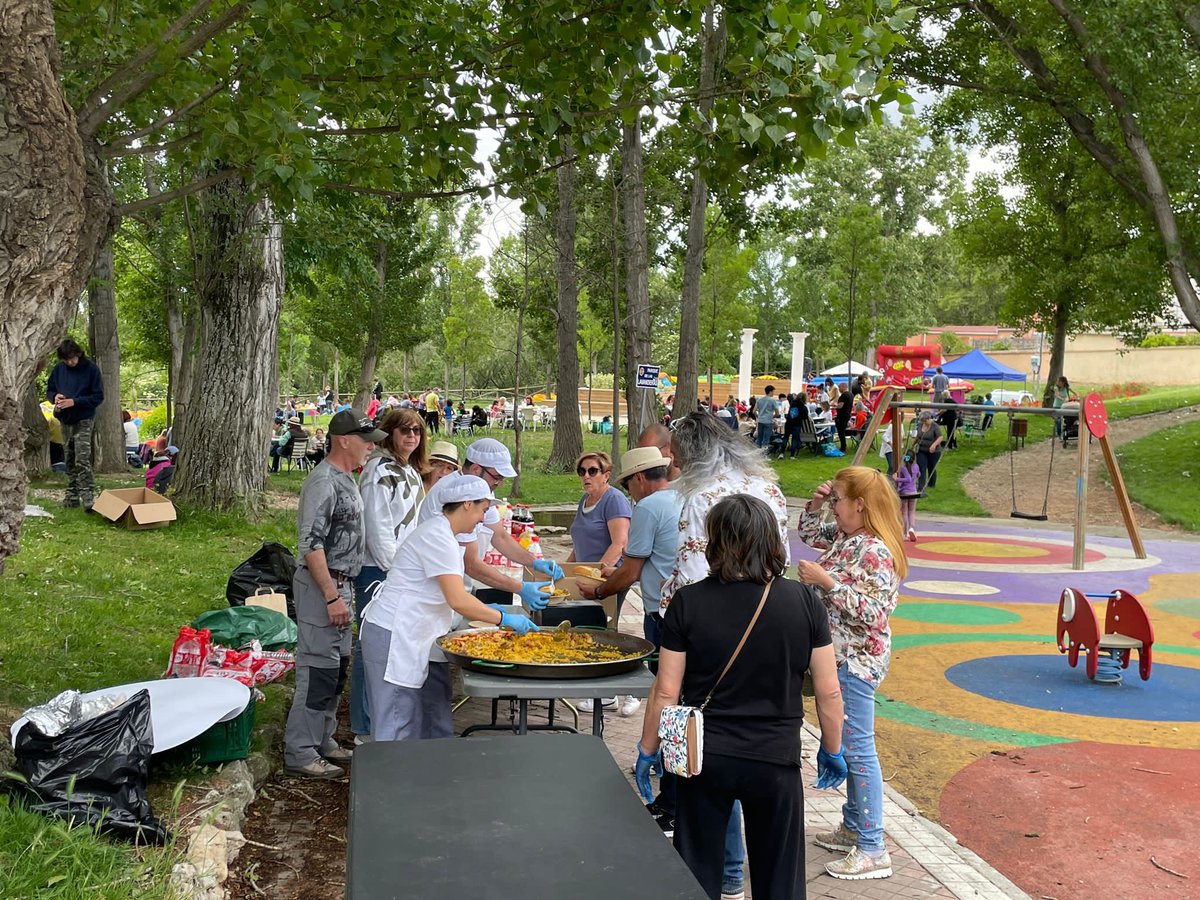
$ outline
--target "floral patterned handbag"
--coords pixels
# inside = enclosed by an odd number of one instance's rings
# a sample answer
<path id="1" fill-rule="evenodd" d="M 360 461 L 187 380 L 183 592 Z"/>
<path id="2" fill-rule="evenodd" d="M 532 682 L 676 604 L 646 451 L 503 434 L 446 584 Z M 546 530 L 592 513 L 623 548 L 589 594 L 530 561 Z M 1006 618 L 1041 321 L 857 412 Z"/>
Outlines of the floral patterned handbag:
<path id="1" fill-rule="evenodd" d="M 683 777 L 691 777 L 701 773 L 703 760 L 703 713 L 720 683 L 728 672 L 739 654 L 762 611 L 770 591 L 772 581 L 768 581 L 764 588 L 759 604 L 742 637 L 726 665 L 706 697 L 699 707 L 676 705 L 663 707 L 657 732 L 661 742 L 662 763 L 665 771 Z"/>

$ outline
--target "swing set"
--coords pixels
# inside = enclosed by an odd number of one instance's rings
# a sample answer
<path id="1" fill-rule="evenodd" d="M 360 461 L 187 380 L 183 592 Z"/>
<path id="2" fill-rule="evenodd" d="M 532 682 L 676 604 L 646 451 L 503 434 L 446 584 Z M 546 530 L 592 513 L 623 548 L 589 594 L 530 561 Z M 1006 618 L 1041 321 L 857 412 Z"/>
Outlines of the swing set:
<path id="1" fill-rule="evenodd" d="M 1041 415 L 1059 419 L 1080 418 L 1088 433 L 1088 437 L 1079 431 L 1072 570 L 1084 570 L 1089 448 L 1093 437 L 1100 446 L 1133 551 L 1137 559 L 1145 559 L 1147 555 L 1120 470 L 1108 436 L 1107 413 L 1102 399 L 1095 393 L 1090 393 L 1084 399 L 1081 407 L 1057 408 L 1023 407 L 1020 411 L 1022 415 Z M 890 386 L 880 391 L 875 407 L 853 459 L 852 465 L 861 465 L 879 429 L 890 421 L 893 448 L 903 448 L 903 421 L 906 410 L 936 410 L 953 409 L 957 411 L 998 415 L 1005 411 L 994 406 L 900 400 L 901 390 Z M 1018 509 L 1014 458 L 1015 446 L 1010 440 L 1009 454 L 1012 501 L 1011 518 L 1047 522 L 1049 493 L 1052 482 L 1055 438 L 1051 442 L 1051 452 L 1041 513 L 1025 512 Z M 893 475 L 902 454 L 896 452 L 893 457 Z M 1008 411 L 1011 435 L 1014 411 Z"/>

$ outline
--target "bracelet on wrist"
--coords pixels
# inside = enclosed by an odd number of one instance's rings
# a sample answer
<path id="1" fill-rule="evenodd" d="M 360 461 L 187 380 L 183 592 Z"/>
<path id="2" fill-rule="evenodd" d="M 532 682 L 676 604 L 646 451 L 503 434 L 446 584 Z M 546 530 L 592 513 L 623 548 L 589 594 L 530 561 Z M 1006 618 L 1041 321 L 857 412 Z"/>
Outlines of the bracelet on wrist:
<path id="1" fill-rule="evenodd" d="M 340 595 L 338 595 L 333 598 L 326 600 L 327 606 L 330 606 L 342 599 Z"/>

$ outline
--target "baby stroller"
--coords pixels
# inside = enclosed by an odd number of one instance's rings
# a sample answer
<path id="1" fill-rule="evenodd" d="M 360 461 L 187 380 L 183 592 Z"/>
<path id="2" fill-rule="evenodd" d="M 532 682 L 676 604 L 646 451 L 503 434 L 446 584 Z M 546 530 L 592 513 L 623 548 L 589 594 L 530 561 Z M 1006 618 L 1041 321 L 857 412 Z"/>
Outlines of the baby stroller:
<path id="1" fill-rule="evenodd" d="M 1067 448 L 1069 441 L 1077 441 L 1079 438 L 1079 420 L 1078 415 L 1069 417 L 1064 416 L 1062 420 L 1062 431 L 1061 436 L 1063 448 Z"/>

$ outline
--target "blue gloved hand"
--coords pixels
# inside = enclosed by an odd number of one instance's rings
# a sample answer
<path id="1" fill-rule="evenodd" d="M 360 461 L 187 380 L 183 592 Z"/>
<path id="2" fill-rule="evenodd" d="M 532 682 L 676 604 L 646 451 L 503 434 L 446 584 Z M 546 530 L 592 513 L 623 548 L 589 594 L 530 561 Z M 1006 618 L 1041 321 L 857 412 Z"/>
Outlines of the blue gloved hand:
<path id="1" fill-rule="evenodd" d="M 532 565 L 533 571 L 543 574 L 553 580 L 557 580 L 565 577 L 564 571 L 557 563 L 552 560 L 546 559 L 538 559 Z"/>
<path id="2" fill-rule="evenodd" d="M 538 582 L 524 581 L 520 592 L 520 596 L 523 604 L 529 611 L 539 611 L 544 609 L 548 606 L 550 598 L 548 594 L 542 593 L 541 588 L 548 586 L 550 582 L 546 581 Z"/>
<path id="3" fill-rule="evenodd" d="M 639 792 L 647 804 L 654 800 L 653 787 L 651 781 L 651 775 L 656 770 L 661 772 L 661 760 L 660 751 L 653 754 L 646 754 L 641 747 L 639 742 L 637 746 L 638 757 L 635 769 L 635 782 Z"/>
<path id="4" fill-rule="evenodd" d="M 817 767 L 818 775 L 813 787 L 829 791 L 838 788 L 846 780 L 848 773 L 848 767 L 844 757 L 844 750 L 840 748 L 837 754 L 830 754 L 821 747 L 817 755 Z"/>
<path id="5" fill-rule="evenodd" d="M 502 613 L 502 617 L 499 623 L 500 627 L 510 628 L 519 635 L 523 635 L 535 631 L 539 630 L 538 626 L 534 623 L 526 616 L 522 614 L 506 613 Z"/>

